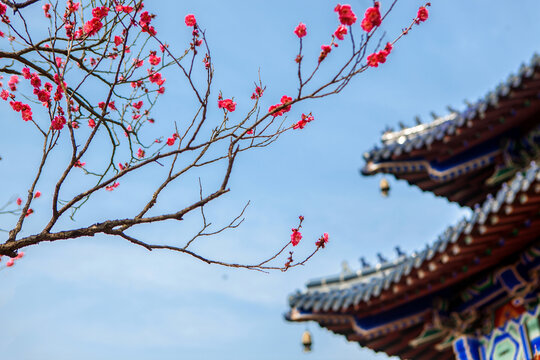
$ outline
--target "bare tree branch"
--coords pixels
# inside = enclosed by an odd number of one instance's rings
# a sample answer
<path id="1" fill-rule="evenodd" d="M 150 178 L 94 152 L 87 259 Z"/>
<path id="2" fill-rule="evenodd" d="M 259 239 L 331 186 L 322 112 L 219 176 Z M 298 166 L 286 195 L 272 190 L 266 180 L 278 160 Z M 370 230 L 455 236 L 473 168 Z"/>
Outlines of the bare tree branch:
<path id="1" fill-rule="evenodd" d="M 209 264 L 263 271 L 285 270 L 303 265 L 328 242 L 327 233 L 317 240 L 314 250 L 301 260 L 294 262 L 291 247 L 298 245 L 303 217 L 291 236 L 272 254 L 250 265 L 214 259 L 192 251 L 194 242 L 204 237 L 216 236 L 241 225 L 249 203 L 218 226 L 208 219 L 206 211 L 213 202 L 230 191 L 229 184 L 239 156 L 246 152 L 269 146 L 285 133 L 303 128 L 314 116 L 302 114 L 300 121 L 290 123 L 287 114 L 301 103 L 340 93 L 356 76 L 378 64 L 373 56 L 381 53 L 385 60 L 394 45 L 421 20 L 418 14 L 408 26 L 381 50 L 383 35 L 372 45 L 380 24 L 396 4 L 395 0 L 383 15 L 378 14 L 380 22 L 356 40 L 350 22 L 345 33 L 350 32 L 350 54 L 340 58 L 340 65 L 333 69 L 328 80 L 321 79 L 320 72 L 327 64 L 324 60 L 343 37 L 333 34 L 329 45 L 323 49 L 316 65 L 310 68 L 303 63 L 303 43 L 300 35 L 297 62 L 298 90 L 295 97 L 284 96 L 266 111 L 261 99 L 266 88 L 259 75 L 252 98 L 253 102 L 246 114 L 238 114 L 233 97 L 225 98 L 221 93 L 216 97 L 220 115 L 216 117 L 212 109 L 216 103 L 211 94 L 214 87 L 214 64 L 206 33 L 193 17 L 187 16 L 185 20 L 191 35 L 190 43 L 180 50 L 171 48 L 158 36 L 152 24 L 153 15 L 143 9 L 141 0 L 131 0 L 120 3 L 104 0 L 75 3 L 69 0 L 64 8 L 58 3 L 44 6 L 43 20 L 50 24 L 47 33 L 36 32 L 33 28 L 40 19 L 27 19 L 24 9 L 39 2 L 35 0 L 20 2 L 0 0 L 17 15 L 12 19 L 7 13 L 0 15 L 0 29 L 8 34 L 11 48 L 0 50 L 0 74 L 12 75 L 1 95 L 2 105 L 18 113 L 36 129 L 35 133 L 42 141 L 40 160 L 33 177 L 25 184 L 27 195 L 14 201 L 9 199 L 0 210 L 0 215 L 15 215 L 5 238 L 0 245 L 0 254 L 15 257 L 20 249 L 41 243 L 102 235 L 120 238 L 149 250 L 167 250 L 186 254 Z M 99 221 L 85 218 L 88 226 L 77 220 L 73 229 L 60 227 L 67 215 L 73 219 L 79 209 L 92 203 L 97 193 L 108 192 L 114 198 L 116 188 L 136 176 L 160 168 L 142 191 L 146 197 L 143 204 L 125 209 L 130 214 Z M 26 220 L 32 213 L 43 174 L 50 169 L 50 156 L 56 150 L 69 155 L 69 159 L 55 175 L 47 220 L 42 229 L 34 234 L 25 233 Z M 181 235 L 181 245 L 160 244 L 138 239 L 134 232 L 143 224 L 158 224 L 170 220 L 181 221 L 191 213 L 200 214 L 200 228 Z M 194 102 L 190 113 L 179 113 L 170 122 L 155 126 L 154 107 L 168 85 L 188 87 Z M 171 186 L 187 179 L 201 169 L 213 169 L 211 186 L 204 186 L 199 175 L 199 195 L 196 201 L 180 200 L 174 210 L 164 211 L 157 206 Z M 164 76 L 174 71 L 182 75 L 182 84 L 168 84 Z M 80 172 L 89 176 L 90 182 L 73 183 Z M 153 139 L 151 127 L 163 134 Z M 96 161 L 95 150 L 101 155 Z M 289 257 L 282 258 L 288 249 Z M 78 190 L 68 193 L 70 187 Z"/>

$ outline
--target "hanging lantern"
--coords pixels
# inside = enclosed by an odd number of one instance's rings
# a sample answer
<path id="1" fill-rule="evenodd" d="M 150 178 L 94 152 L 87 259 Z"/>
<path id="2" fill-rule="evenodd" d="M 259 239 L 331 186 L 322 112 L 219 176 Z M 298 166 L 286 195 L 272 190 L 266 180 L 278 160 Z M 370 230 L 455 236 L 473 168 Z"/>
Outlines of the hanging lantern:
<path id="1" fill-rule="evenodd" d="M 382 178 L 380 182 L 380 190 L 383 196 L 386 197 L 389 195 L 390 190 L 390 186 L 388 181 L 384 178 Z"/>
<path id="2" fill-rule="evenodd" d="M 304 352 L 311 352 L 312 340 L 310 332 L 307 330 L 303 333 L 302 338 L 302 344 L 304 348 Z"/>

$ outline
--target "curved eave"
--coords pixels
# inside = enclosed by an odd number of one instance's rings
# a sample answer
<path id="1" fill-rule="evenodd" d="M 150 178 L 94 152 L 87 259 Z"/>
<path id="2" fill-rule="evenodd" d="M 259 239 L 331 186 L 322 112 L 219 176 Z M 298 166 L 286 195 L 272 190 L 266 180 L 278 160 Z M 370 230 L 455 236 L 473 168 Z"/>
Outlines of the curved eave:
<path id="1" fill-rule="evenodd" d="M 365 165 L 360 171 L 362 175 L 373 175 L 379 173 L 391 174 L 400 179 L 404 179 L 425 191 L 429 191 L 465 206 L 471 206 L 484 199 L 488 192 L 493 192 L 491 187 L 483 182 L 477 182 L 470 186 L 470 179 L 475 177 L 483 170 L 495 174 L 497 165 L 503 163 L 502 148 L 502 140 L 531 130 L 537 127 L 540 122 L 540 57 L 536 55 L 528 66 L 523 66 L 517 75 L 510 76 L 508 80 L 487 96 L 461 113 L 453 113 L 446 117 L 437 119 L 433 123 L 420 125 L 383 135 L 381 145 L 364 154 Z M 485 147 L 485 154 L 476 154 L 479 150 Z M 452 181 L 460 186 L 451 186 Z"/>
<path id="2" fill-rule="evenodd" d="M 298 292 L 290 296 L 290 307 L 302 311 L 323 313 L 332 312 L 361 311 L 366 314 L 377 313 L 418 298 L 464 280 L 472 275 L 495 265 L 510 254 L 520 251 L 538 236 L 540 229 L 540 169 L 533 161 L 524 175 L 520 173 L 507 185 L 505 184 L 495 196 L 490 196 L 483 205 L 476 208 L 471 218 L 447 229 L 432 245 L 420 252 L 404 258 L 399 264 L 376 276 L 371 276 L 368 281 L 362 282 L 360 278 L 336 281 L 336 276 L 318 280 L 304 292 Z"/>

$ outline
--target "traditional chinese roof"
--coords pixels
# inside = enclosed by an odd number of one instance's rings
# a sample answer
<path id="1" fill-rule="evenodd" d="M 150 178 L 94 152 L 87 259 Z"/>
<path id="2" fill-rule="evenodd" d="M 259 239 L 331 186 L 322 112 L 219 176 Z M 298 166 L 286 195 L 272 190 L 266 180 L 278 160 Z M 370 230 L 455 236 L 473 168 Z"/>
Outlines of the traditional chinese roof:
<path id="1" fill-rule="evenodd" d="M 482 206 L 477 206 L 469 219 L 465 219 L 450 227 L 433 243 L 420 251 L 381 263 L 374 267 L 366 267 L 354 272 L 328 277 L 308 282 L 306 290 L 292 294 L 289 299 L 291 309 L 285 318 L 292 321 L 302 321 L 313 320 L 335 332 L 345 334 L 349 340 L 358 342 L 375 350 L 405 358 L 424 359 L 452 359 L 451 339 L 440 338 L 447 333 L 426 331 L 425 323 L 432 318 L 433 303 L 436 298 L 454 298 L 452 306 L 456 312 L 468 311 L 480 304 L 485 307 L 487 301 L 499 301 L 509 295 L 501 290 L 508 288 L 507 282 L 514 280 L 512 275 L 498 274 L 487 281 L 482 278 L 479 284 L 470 282 L 488 271 L 492 271 L 518 256 L 537 239 L 540 232 L 540 167 L 533 161 L 525 170 L 515 175 L 512 181 L 502 186 L 494 196 L 488 196 Z M 462 290 L 467 286 L 471 287 L 471 295 L 455 300 L 456 289 Z M 434 348 L 432 339 L 439 341 L 439 349 Z"/>
<path id="2" fill-rule="evenodd" d="M 462 205 L 471 206 L 484 200 L 487 194 L 496 190 L 500 184 L 497 180 L 504 180 L 504 171 L 500 171 L 507 159 L 504 155 L 512 145 L 507 141 L 519 141 L 540 123 L 540 56 L 536 54 L 528 65 L 522 65 L 517 74 L 513 75 L 475 103 L 469 104 L 465 110 L 460 112 L 453 110 L 449 115 L 438 117 L 431 123 L 422 124 L 396 131 L 385 132 L 381 139 L 381 145 L 364 154 L 366 164 L 362 170 L 362 174 L 390 173 L 437 195 L 445 197 Z"/>

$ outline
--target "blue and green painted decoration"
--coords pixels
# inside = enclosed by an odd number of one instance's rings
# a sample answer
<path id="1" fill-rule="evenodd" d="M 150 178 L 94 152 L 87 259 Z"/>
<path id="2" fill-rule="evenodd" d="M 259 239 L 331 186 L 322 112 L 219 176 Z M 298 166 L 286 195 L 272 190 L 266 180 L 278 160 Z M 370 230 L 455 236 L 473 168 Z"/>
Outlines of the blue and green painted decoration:
<path id="1" fill-rule="evenodd" d="M 496 328 L 488 335 L 478 338 L 470 336 L 463 336 L 457 339 L 454 343 L 454 352 L 457 360 L 535 360 L 536 349 L 540 349 L 540 324 L 539 320 L 540 312 L 540 306 L 536 306 L 533 310 L 524 312 L 519 318 L 509 320 L 503 327 Z"/>

